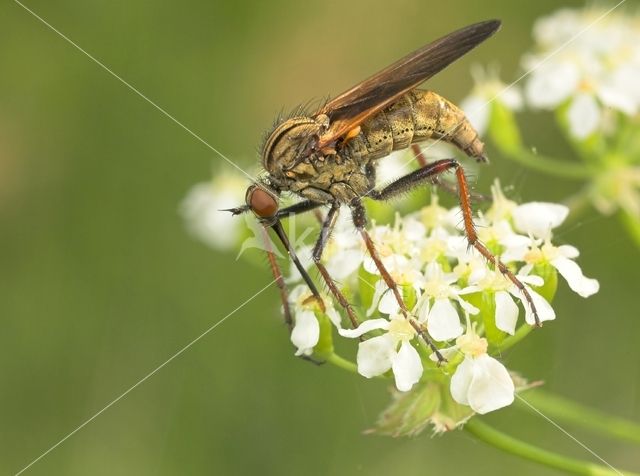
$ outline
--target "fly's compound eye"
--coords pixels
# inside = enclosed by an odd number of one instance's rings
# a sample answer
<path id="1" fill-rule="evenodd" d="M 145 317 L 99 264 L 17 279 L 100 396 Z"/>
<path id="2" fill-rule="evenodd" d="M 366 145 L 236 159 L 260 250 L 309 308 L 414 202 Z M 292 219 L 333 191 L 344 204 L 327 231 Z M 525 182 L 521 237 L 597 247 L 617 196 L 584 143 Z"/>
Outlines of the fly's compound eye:
<path id="1" fill-rule="evenodd" d="M 277 214 L 279 207 L 276 197 L 259 186 L 254 186 L 248 189 L 246 197 L 246 202 L 256 216 L 260 218 L 272 218 Z"/>

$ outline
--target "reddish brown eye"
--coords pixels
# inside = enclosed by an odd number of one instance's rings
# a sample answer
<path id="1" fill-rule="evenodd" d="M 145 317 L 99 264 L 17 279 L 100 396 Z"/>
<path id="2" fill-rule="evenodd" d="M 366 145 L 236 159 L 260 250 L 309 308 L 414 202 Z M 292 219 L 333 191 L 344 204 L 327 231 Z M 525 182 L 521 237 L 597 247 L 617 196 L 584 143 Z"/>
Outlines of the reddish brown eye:
<path id="1" fill-rule="evenodd" d="M 258 217 L 265 218 L 269 218 L 275 216 L 278 210 L 278 204 L 276 199 L 270 194 L 261 188 L 257 186 L 250 190 L 247 196 L 247 203 Z"/>

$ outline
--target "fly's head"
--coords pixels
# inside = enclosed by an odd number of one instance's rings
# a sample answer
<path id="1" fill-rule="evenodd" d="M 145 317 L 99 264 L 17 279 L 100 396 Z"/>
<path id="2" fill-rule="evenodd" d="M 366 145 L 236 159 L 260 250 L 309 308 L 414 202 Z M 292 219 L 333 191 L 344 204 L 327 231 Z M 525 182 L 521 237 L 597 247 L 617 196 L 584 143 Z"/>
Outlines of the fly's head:
<path id="1" fill-rule="evenodd" d="M 300 168 L 301 164 L 307 163 L 311 160 L 324 158 L 325 151 L 319 150 L 317 146 L 320 137 L 328 128 L 329 120 L 327 116 L 322 114 L 314 117 L 291 117 L 280 124 L 269 134 L 262 151 L 262 162 L 264 167 L 273 179 L 284 185 L 291 180 L 299 179 L 301 174 L 304 175 L 304 167 Z"/>
<path id="2" fill-rule="evenodd" d="M 252 184 L 248 187 L 245 196 L 245 204 L 239 207 L 223 210 L 230 212 L 234 215 L 239 215 L 246 212 L 251 211 L 262 224 L 269 225 L 274 224 L 278 219 L 277 215 L 280 207 L 279 200 L 279 191 L 275 189 L 266 182 L 261 181 Z"/>

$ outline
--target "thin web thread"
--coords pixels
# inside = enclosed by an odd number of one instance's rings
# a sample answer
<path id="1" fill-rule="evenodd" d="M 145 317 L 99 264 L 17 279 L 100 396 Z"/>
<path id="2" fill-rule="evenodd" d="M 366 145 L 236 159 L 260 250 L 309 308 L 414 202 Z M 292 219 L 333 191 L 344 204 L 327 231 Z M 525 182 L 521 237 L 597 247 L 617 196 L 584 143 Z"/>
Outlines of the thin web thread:
<path id="1" fill-rule="evenodd" d="M 618 474 L 623 475 L 622 473 L 591 449 L 562 427 L 557 423 L 515 392 L 515 396 L 524 403 L 531 409 L 567 436 L 599 460 Z M 359 279 L 368 286 L 375 290 L 374 286 L 359 275 Z M 467 327 L 470 328 L 470 322 L 467 314 Z M 496 379 L 497 385 L 502 385 L 502 382 Z"/>
<path id="2" fill-rule="evenodd" d="M 68 439 L 126 396 L 172 361 L 183 353 L 208 334 L 215 329 L 243 307 L 276 282 L 277 281 L 273 280 L 233 310 L 175 353 L 168 359 L 154 369 L 97 412 L 35 459 L 15 474 L 17 476 L 21 474 L 54 450 L 62 444 Z"/>
<path id="3" fill-rule="evenodd" d="M 150 99 L 137 89 L 88 52 L 41 17 L 18 0 L 13 1 L 20 6 L 74 47 L 85 55 L 102 68 L 159 111 L 168 118 L 187 132 L 193 137 L 203 144 L 251 180 L 256 181 L 255 177 L 248 173 L 217 149 L 211 145 L 160 106 Z"/>

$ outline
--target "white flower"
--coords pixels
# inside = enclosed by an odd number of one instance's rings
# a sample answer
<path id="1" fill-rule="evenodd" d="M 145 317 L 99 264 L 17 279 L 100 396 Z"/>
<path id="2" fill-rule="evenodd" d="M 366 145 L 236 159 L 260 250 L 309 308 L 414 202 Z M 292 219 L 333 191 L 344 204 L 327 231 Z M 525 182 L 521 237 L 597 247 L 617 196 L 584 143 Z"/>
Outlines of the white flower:
<path id="1" fill-rule="evenodd" d="M 345 211 L 341 212 L 337 220 L 329 241 L 326 246 L 322 256 L 323 261 L 326 265 L 327 270 L 334 279 L 341 281 L 352 275 L 361 265 L 365 256 L 361 239 L 354 227 L 349 213 Z"/>
<path id="2" fill-rule="evenodd" d="M 515 333 L 519 309 L 513 298 L 520 299 L 525 310 L 525 321 L 532 326 L 536 323 L 529 303 L 522 292 L 509 280 L 505 276 L 498 272 L 486 268 L 470 274 L 474 278 L 469 280 L 470 285 L 462 290 L 460 294 L 466 294 L 480 292 L 486 292 L 493 293 L 495 306 L 495 322 L 497 328 L 512 335 Z M 537 312 L 540 322 L 554 320 L 556 316 L 552 307 L 545 299 L 528 285 L 541 286 L 545 283 L 539 276 L 523 274 L 521 270 L 521 274 L 516 275 L 519 281 L 523 283 L 530 295 Z"/>
<path id="3" fill-rule="evenodd" d="M 518 261 L 524 261 L 527 263 L 521 270 L 522 273 L 528 273 L 537 264 L 542 264 L 547 263 L 554 267 L 567 282 L 570 288 L 579 295 L 586 298 L 598 292 L 599 290 L 599 283 L 596 279 L 588 278 L 584 276 L 580 267 L 573 259 L 579 257 L 579 252 L 575 247 L 568 245 L 554 246 L 547 240 L 539 247 L 540 240 L 532 240 L 531 244 L 527 249 L 523 250 L 520 256 L 515 254 L 511 257 Z"/>
<path id="4" fill-rule="evenodd" d="M 295 356 L 306 355 L 311 355 L 315 346 L 317 345 L 320 335 L 320 326 L 315 313 L 318 305 L 314 302 L 306 302 L 312 295 L 306 285 L 298 285 L 291 292 L 289 298 L 294 319 L 294 327 L 290 336 L 290 340 L 297 349 Z M 324 299 L 326 310 L 326 315 L 339 330 L 341 326 L 340 316 L 333 307 L 331 300 Z"/>
<path id="5" fill-rule="evenodd" d="M 460 102 L 460 106 L 478 133 L 482 136 L 488 128 L 492 110 L 497 101 L 511 110 L 517 110 L 521 109 L 523 101 L 519 90 L 513 85 L 509 86 L 499 80 L 497 72 L 492 70 L 486 71 L 479 67 L 472 69 L 475 85 L 470 95 Z"/>
<path id="6" fill-rule="evenodd" d="M 607 170 L 603 171 L 595 178 L 595 182 L 591 190 L 592 200 L 595 206 L 601 213 L 609 215 L 613 213 L 619 207 L 633 217 L 640 217 L 640 166 L 624 165 L 620 164 L 612 167 Z"/>
<path id="7" fill-rule="evenodd" d="M 519 231 L 537 238 L 547 238 L 552 230 L 562 224 L 568 215 L 569 211 L 568 207 L 559 204 L 540 202 L 530 202 L 518 206 L 513 209 L 512 214 L 515 228 Z"/>
<path id="8" fill-rule="evenodd" d="M 238 175 L 226 173 L 221 173 L 210 182 L 196 184 L 190 189 L 180 206 L 180 213 L 185 219 L 188 230 L 196 237 L 215 249 L 226 250 L 235 248 L 238 244 L 238 240 L 244 224 L 241 219 L 224 210 L 230 208 L 235 207 L 244 202 L 246 187 L 246 180 Z"/>
<path id="9" fill-rule="evenodd" d="M 506 368 L 497 360 L 491 357 L 487 353 L 488 344 L 486 339 L 480 337 L 473 331 L 469 331 L 464 335 L 459 337 L 456 342 L 456 346 L 465 356 L 464 361 L 458 365 L 451 379 L 450 388 L 451 394 L 455 401 L 463 405 L 468 405 L 477 413 L 484 414 L 509 405 L 514 402 L 515 386 Z"/>
<path id="10" fill-rule="evenodd" d="M 523 60 L 524 67 L 531 71 L 525 89 L 528 103 L 535 108 L 554 109 L 566 102 L 570 103 L 567 113 L 569 132 L 578 139 L 584 139 L 602 126 L 609 108 L 630 116 L 636 115 L 640 107 L 640 83 L 636 80 L 640 75 L 640 32 L 635 24 L 637 18 L 617 12 L 610 13 L 604 18 L 600 18 L 606 11 L 595 8 L 580 10 L 561 10 L 550 16 L 538 20 L 534 28 L 534 36 L 538 43 L 537 53 L 526 55 Z"/>
<path id="11" fill-rule="evenodd" d="M 424 292 L 420 298 L 417 308 L 419 321 L 425 323 L 429 334 L 435 341 L 444 341 L 456 338 L 463 333 L 458 312 L 453 302 L 457 302 L 465 311 L 471 314 L 477 314 L 479 310 L 460 297 L 462 293 L 459 287 L 454 285 L 458 279 L 455 273 L 444 273 L 440 264 L 434 261 L 428 264 L 425 271 L 425 281 L 423 285 Z"/>
<path id="12" fill-rule="evenodd" d="M 339 329 L 339 334 L 345 337 L 357 338 L 372 330 L 385 330 L 384 334 L 371 338 L 360 343 L 358 348 L 357 359 L 358 372 L 366 378 L 370 378 L 381 375 L 391 369 L 394 375 L 397 389 L 401 391 L 408 391 L 420 380 L 423 370 L 422 362 L 417 352 L 410 342 L 417 334 L 410 322 L 402 316 L 393 316 L 391 320 L 381 319 L 367 320 L 360 324 L 358 328 L 353 330 Z"/>

